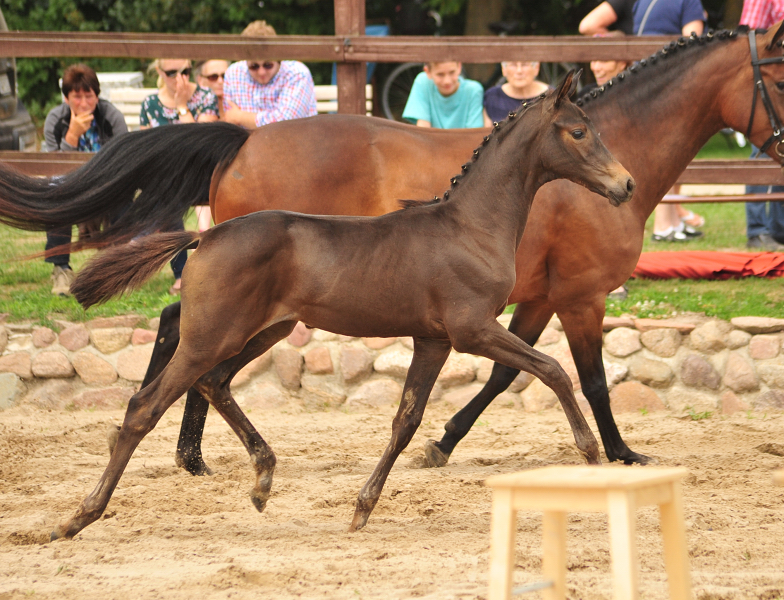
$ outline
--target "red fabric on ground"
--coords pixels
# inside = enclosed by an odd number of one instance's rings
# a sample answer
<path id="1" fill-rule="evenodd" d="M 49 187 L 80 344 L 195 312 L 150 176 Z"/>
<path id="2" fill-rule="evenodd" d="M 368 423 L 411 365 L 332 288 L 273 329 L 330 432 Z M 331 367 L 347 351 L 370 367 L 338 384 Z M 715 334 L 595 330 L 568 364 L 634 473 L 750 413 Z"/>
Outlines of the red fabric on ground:
<path id="1" fill-rule="evenodd" d="M 784 253 L 764 252 L 760 253 L 697 251 L 680 251 L 678 252 L 652 252 L 642 253 L 632 277 L 655 279 L 681 278 L 686 279 L 725 279 L 755 276 L 760 277 L 784 277 Z"/>

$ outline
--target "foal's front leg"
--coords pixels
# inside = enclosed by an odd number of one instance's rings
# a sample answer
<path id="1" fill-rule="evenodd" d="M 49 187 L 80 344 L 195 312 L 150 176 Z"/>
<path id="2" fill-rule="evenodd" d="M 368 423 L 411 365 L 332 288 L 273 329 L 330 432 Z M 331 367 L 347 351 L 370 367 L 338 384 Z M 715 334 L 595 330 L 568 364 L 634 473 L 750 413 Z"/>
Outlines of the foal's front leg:
<path id="1" fill-rule="evenodd" d="M 526 371 L 537 377 L 556 393 L 571 427 L 578 448 L 583 454 L 587 462 L 593 464 L 601 464 L 598 443 L 576 402 L 571 381 L 559 363 L 554 359 L 536 350 L 508 331 L 496 321 L 492 319 L 482 331 L 468 330 L 456 332 L 451 336 L 457 351 L 480 355 L 513 368 Z"/>
<path id="2" fill-rule="evenodd" d="M 414 338 L 414 355 L 408 371 L 400 406 L 392 425 L 392 437 L 379 463 L 359 494 L 353 519 L 349 531 L 356 531 L 365 525 L 380 496 L 385 481 L 396 459 L 410 442 L 420 423 L 431 391 L 441 369 L 449 356 L 451 345 L 448 340 L 435 340 Z"/>

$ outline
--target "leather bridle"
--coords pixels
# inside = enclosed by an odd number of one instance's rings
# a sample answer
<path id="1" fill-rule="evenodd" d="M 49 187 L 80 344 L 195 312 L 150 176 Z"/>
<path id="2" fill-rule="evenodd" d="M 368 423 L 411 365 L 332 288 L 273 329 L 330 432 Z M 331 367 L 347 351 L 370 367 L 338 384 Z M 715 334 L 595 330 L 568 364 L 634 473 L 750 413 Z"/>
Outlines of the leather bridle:
<path id="1" fill-rule="evenodd" d="M 772 103 L 760 70 L 761 65 L 777 63 L 784 63 L 784 56 L 759 59 L 758 55 L 755 30 L 751 28 L 748 33 L 751 56 L 751 64 L 753 69 L 754 89 L 749 123 L 746 134 L 747 139 L 750 139 L 755 113 L 758 92 L 768 116 L 772 130 L 772 134 L 760 148 L 760 153 L 764 153 L 775 143 L 774 152 L 780 159 L 784 159 L 784 127 Z"/>

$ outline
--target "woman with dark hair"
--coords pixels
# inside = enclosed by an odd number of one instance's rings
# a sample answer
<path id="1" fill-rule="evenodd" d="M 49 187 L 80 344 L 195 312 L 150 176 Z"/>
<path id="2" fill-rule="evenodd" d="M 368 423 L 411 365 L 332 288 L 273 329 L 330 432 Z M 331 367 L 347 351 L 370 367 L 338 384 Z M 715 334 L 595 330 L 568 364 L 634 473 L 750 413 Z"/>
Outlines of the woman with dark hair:
<path id="1" fill-rule="evenodd" d="M 128 132 L 122 113 L 109 102 L 99 98 L 100 86 L 96 72 L 87 65 L 79 63 L 70 66 L 63 72 L 62 83 L 63 104 L 54 108 L 48 113 L 44 126 L 45 148 L 50 152 L 64 151 L 71 152 L 96 152 L 112 137 Z M 69 295 L 70 285 L 75 276 L 69 264 L 70 254 L 61 254 L 46 258 L 45 261 L 54 265 L 52 294 L 64 296 Z M 71 242 L 72 226 L 47 231 L 46 251 Z"/>

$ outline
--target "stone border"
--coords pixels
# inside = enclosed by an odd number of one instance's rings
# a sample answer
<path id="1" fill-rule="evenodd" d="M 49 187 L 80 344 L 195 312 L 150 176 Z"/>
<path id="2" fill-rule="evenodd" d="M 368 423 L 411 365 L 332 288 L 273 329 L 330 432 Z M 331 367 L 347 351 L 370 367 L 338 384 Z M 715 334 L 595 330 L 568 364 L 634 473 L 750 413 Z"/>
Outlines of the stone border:
<path id="1" fill-rule="evenodd" d="M 696 416 L 719 412 L 784 410 L 784 319 L 741 317 L 728 322 L 697 316 L 672 319 L 604 318 L 603 359 L 614 412 L 666 410 Z M 0 410 L 22 403 L 49 409 L 80 408 L 117 408 L 123 406 L 142 382 L 154 345 L 158 320 L 133 315 L 98 319 L 83 324 L 55 321 L 59 334 L 52 329 L 25 324 L 5 324 L 0 327 Z M 411 338 L 352 338 L 318 330 L 298 330 L 239 372 L 231 386 L 241 406 L 262 408 L 296 405 L 307 408 L 370 407 L 398 403 L 414 347 Z M 431 401 L 446 401 L 458 409 L 472 399 L 491 375 L 491 360 L 452 352 L 438 379 Z M 557 407 L 557 397 L 538 380 L 523 372 L 497 400 L 533 412 Z M 558 360 L 572 379 L 582 408 L 591 410 L 580 391 L 576 369 L 560 323 L 554 317 L 535 346 Z M 504 315 L 498 320 L 507 326 L 511 315 Z"/>

